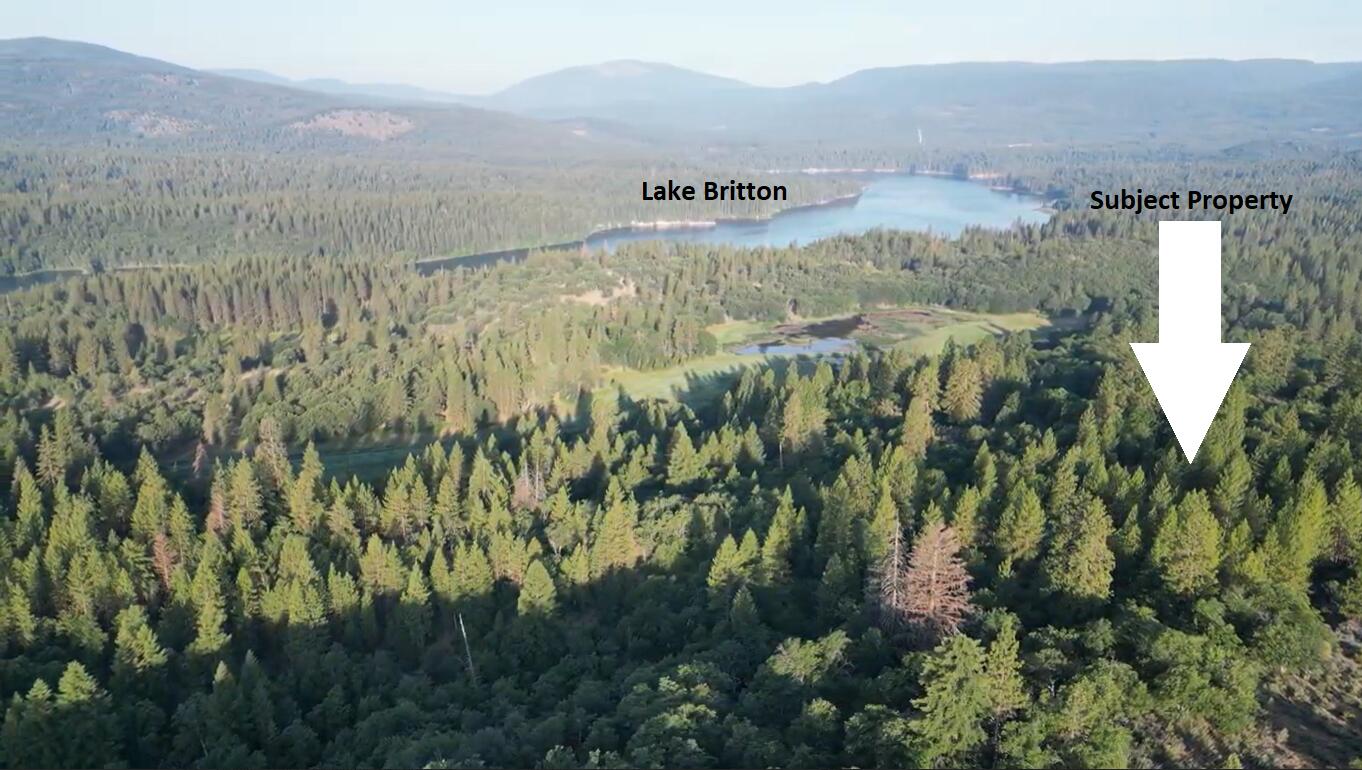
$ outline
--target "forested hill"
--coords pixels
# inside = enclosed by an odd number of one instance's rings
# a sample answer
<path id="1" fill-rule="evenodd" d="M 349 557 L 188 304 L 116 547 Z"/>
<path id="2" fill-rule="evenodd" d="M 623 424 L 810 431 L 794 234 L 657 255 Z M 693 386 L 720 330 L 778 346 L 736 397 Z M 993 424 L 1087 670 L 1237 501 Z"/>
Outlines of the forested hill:
<path id="1" fill-rule="evenodd" d="M 626 112 L 629 108 L 645 112 L 657 104 L 678 102 L 691 103 L 715 97 L 738 96 L 760 90 L 740 81 L 660 63 L 629 60 L 621 60 L 592 65 L 572 67 L 529 78 L 474 102 L 504 110 L 557 117 L 588 115 L 610 112 L 620 119 L 636 122 L 643 116 Z"/>
<path id="2" fill-rule="evenodd" d="M 781 249 L 637 242 L 613 252 L 536 252 L 520 263 L 421 274 L 406 267 L 416 253 L 543 238 L 635 210 L 640 163 L 576 155 L 532 164 L 412 153 L 426 125 L 389 137 L 345 135 L 334 97 L 205 76 L 108 52 L 42 41 L 10 45 L 2 107 L 65 141 L 15 131 L 0 153 L 0 256 L 7 268 L 82 263 L 90 269 L 0 301 L 0 767 L 1072 767 L 1345 766 L 1362 756 L 1362 335 L 1362 154 L 1335 151 L 1352 119 L 1348 69 L 1277 63 L 1227 96 L 1156 103 L 1143 128 L 1174 144 L 1210 136 L 1212 149 L 1113 146 L 1111 96 L 1073 104 L 1061 130 L 1094 147 L 999 148 L 1004 131 L 1048 129 L 1044 112 L 1069 99 L 1049 66 L 995 110 L 988 89 L 927 87 L 932 73 L 867 73 L 898 100 L 869 117 L 857 82 L 828 85 L 818 113 L 755 111 L 799 129 L 910 132 L 920 103 L 976 142 L 957 151 L 873 149 L 897 163 L 989 171 L 1060 201 L 1047 223 L 942 236 L 884 230 Z M 1214 189 L 1285 190 L 1297 196 L 1290 215 L 1248 210 L 1224 218 L 1224 336 L 1253 346 L 1198 457 L 1186 462 L 1127 345 L 1157 336 L 1156 218 L 1065 205 L 1093 187 L 1186 184 Z M 993 325 L 972 339 L 915 349 L 882 342 L 838 358 L 743 362 L 738 373 L 698 364 L 740 358 L 727 331 L 894 311 L 899 317 L 1024 311 L 1054 320 L 1043 341 Z M 749 167 L 777 155 L 842 166 L 864 149 L 776 140 L 716 149 L 714 157 Z M 632 398 L 605 383 L 681 368 L 683 398 Z M 554 125 L 456 108 L 439 113 L 541 131 Z M 1149 83 L 1146 64 L 1075 88 Z M 358 447 L 380 454 L 362 475 L 332 451 Z M 821 180 L 788 175 L 793 193 L 817 195 Z M 416 123 L 432 109 L 387 106 L 381 111 Z M 177 119 L 226 126 L 227 143 Z M 118 94 L 147 102 L 128 116 Z"/>
<path id="3" fill-rule="evenodd" d="M 1093 147 L 1127 143 L 1207 149 L 1263 139 L 1358 146 L 1362 120 L 1362 64 L 1273 60 L 1103 61 L 1060 64 L 988 63 L 895 67 L 859 71 L 832 82 L 773 89 L 658 63 L 622 61 L 572 68 L 537 76 L 487 96 L 463 97 L 397 85 L 353 85 L 331 80 L 294 83 L 257 72 L 232 78 L 83 43 L 33 38 L 0 41 L 0 139 L 133 146 L 152 146 L 410 151 L 456 156 L 546 158 L 646 149 L 663 156 L 709 148 L 804 146 L 834 139 L 843 148 L 949 149 Z M 544 122 L 535 118 L 570 119 L 575 122 Z"/>
<path id="4" fill-rule="evenodd" d="M 515 88 L 489 98 L 487 103 L 533 115 L 590 116 L 694 130 L 714 141 L 808 142 L 835 136 L 842 145 L 916 146 L 919 127 L 930 147 L 973 148 L 1031 145 L 1051 147 L 1090 146 L 1130 143 L 1208 148 L 1257 139 L 1345 140 L 1357 147 L 1362 120 L 1362 63 L 1321 64 L 1289 60 L 1187 60 L 1183 61 L 1099 61 L 1056 64 L 976 63 L 891 67 L 859 71 L 834 81 L 787 88 L 766 88 L 730 83 L 728 87 L 690 88 L 643 98 L 629 80 L 598 79 L 589 96 L 572 99 L 573 90 L 537 93 Z"/>
<path id="5" fill-rule="evenodd" d="M 555 157 L 587 156 L 608 151 L 614 143 L 568 125 L 548 123 L 466 106 L 401 103 L 359 95 L 324 94 L 207 73 L 90 44 L 37 38 L 0 40 L 0 140 L 40 146 L 117 147 L 130 150 L 283 151 L 361 152 L 466 158 L 547 161 Z"/>
<path id="6" fill-rule="evenodd" d="M 362 265 L 249 262 L 177 276 L 99 275 L 16 297 L 0 339 L 0 390 L 16 403 L 56 386 L 80 399 L 0 416 L 0 462 L 9 482 L 0 521 L 0 760 L 5 766 L 364 767 L 1072 767 L 1345 766 L 1362 749 L 1359 669 L 1347 641 L 1362 613 L 1362 369 L 1354 315 L 1309 322 L 1330 300 L 1296 304 L 1288 316 L 1236 312 L 1229 333 L 1255 346 L 1196 463 L 1185 463 L 1125 344 L 1156 333 L 1148 302 L 1122 302 L 1047 350 L 1019 335 L 916 359 L 897 353 L 852 356 L 840 363 L 747 370 L 710 410 L 594 392 L 575 410 L 529 412 L 482 433 L 467 418 L 498 398 L 513 412 L 532 381 L 579 373 L 590 361 L 705 344 L 693 321 L 724 299 L 733 314 L 779 309 L 793 292 L 833 304 L 855 295 L 974 290 L 1091 291 L 1138 297 L 1117 267 L 1138 251 L 1151 269 L 1152 230 L 1079 214 L 1061 225 L 952 241 L 885 234 L 784 251 L 664 251 L 681 275 L 649 273 L 648 253 L 616 266 L 584 260 L 427 278 Z M 472 346 L 457 324 L 421 325 L 418 310 L 533 290 L 536 277 L 573 263 L 591 281 L 613 266 L 652 276 L 646 303 L 588 311 L 529 309 L 530 324 L 499 315 Z M 1281 263 L 1262 261 L 1265 292 L 1325 298 L 1356 284 L 1354 228 L 1325 203 L 1330 233 L 1301 240 L 1249 218 L 1229 236 L 1239 249 L 1273 249 Z M 309 445 L 295 464 L 288 451 L 329 419 L 424 420 L 449 419 L 447 440 L 416 449 L 375 484 L 349 478 Z M 239 428 L 256 436 L 249 455 L 202 453 L 188 479 L 173 479 L 149 452 L 107 441 L 128 419 L 119 402 L 142 397 L 153 382 L 163 423 L 223 446 Z M 208 392 L 201 423 L 180 418 L 198 388 Z M 1073 255 L 1107 258 L 1075 276 Z"/>

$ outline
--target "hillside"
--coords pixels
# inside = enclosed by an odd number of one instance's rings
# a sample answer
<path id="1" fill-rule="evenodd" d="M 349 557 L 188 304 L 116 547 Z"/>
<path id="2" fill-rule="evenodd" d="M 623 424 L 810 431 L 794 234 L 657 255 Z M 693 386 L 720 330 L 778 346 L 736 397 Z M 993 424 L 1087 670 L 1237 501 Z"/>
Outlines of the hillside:
<path id="1" fill-rule="evenodd" d="M 34 38 L 0 41 L 0 138 L 63 146 L 93 144 L 140 149 L 167 146 L 222 150 L 270 150 L 382 151 L 388 154 L 415 151 L 460 157 L 540 159 L 557 154 L 591 153 L 602 149 L 595 135 L 561 126 L 465 106 L 399 104 L 362 95 L 321 94 L 285 86 L 211 74 L 86 43 Z"/>
<path id="2" fill-rule="evenodd" d="M 476 103 L 495 108 L 548 117 L 573 117 L 584 116 L 609 117 L 629 121 L 639 117 L 633 110 L 648 110 L 661 103 L 690 103 L 754 91 L 754 87 L 737 80 L 694 71 L 667 64 L 629 60 L 620 60 L 593 65 L 572 67 L 529 78 L 490 96 L 476 99 Z"/>
<path id="3" fill-rule="evenodd" d="M 1263 139 L 1343 139 L 1356 144 L 1362 121 L 1357 85 L 1362 64 L 1321 64 L 1290 60 L 1189 60 L 1181 61 L 1098 61 L 1057 64 L 975 63 L 881 68 L 860 71 L 834 81 L 784 88 L 751 87 L 731 81 L 687 80 L 675 86 L 655 70 L 645 69 L 628 77 L 608 77 L 595 68 L 576 68 L 531 79 L 490 98 L 484 103 L 528 115 L 584 116 L 701 132 L 708 140 L 761 141 L 769 144 L 820 142 L 901 147 L 916 145 L 919 127 L 928 146 L 944 147 L 1093 145 L 1130 142 L 1218 146 Z"/>
<path id="4" fill-rule="evenodd" d="M 470 97 L 399 83 L 354 83 L 334 78 L 318 78 L 292 79 L 257 69 L 213 69 L 205 71 L 218 75 L 256 82 L 283 86 L 321 93 L 350 96 L 372 97 L 400 101 L 408 101 L 445 103 L 470 101 Z"/>
<path id="5" fill-rule="evenodd" d="M 328 78 L 294 81 L 253 70 L 198 71 L 89 44 L 34 38 L 0 42 L 0 138 L 32 139 L 54 144 L 177 145 L 241 149 L 409 152 L 464 157 L 534 161 L 635 151 L 650 155 L 738 148 L 748 162 L 755 151 L 774 155 L 819 145 L 892 152 L 1005 148 L 1057 149 L 1130 144 L 1215 149 L 1252 142 L 1333 142 L 1356 148 L 1362 141 L 1362 63 L 1322 64 L 1291 60 L 1094 61 L 1060 64 L 974 63 L 865 69 L 832 82 L 771 89 L 665 64 L 625 60 L 540 74 L 489 96 L 461 96 L 400 84 L 356 84 Z"/>

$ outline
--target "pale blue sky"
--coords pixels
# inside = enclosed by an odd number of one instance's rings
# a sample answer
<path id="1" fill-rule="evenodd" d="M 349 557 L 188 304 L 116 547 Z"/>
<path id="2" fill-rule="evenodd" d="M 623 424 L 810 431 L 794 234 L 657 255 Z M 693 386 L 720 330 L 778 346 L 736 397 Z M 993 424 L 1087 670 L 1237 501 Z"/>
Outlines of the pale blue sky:
<path id="1" fill-rule="evenodd" d="M 992 60 L 1063 61 L 1100 58 L 1284 57 L 1331 61 L 1362 59 L 1362 2 L 1355 0 L 1036 0 L 853 1 L 807 0 L 686 0 L 655 4 L 633 0 L 490 0 L 214 0 L 2 0 L 0 38 L 39 35 L 93 42 L 194 67 L 250 67 L 293 77 L 335 77 L 355 81 L 390 81 L 470 93 L 490 92 L 525 77 L 566 66 L 624 58 L 664 61 L 770 86 L 830 80 L 861 68 L 904 64 Z"/>

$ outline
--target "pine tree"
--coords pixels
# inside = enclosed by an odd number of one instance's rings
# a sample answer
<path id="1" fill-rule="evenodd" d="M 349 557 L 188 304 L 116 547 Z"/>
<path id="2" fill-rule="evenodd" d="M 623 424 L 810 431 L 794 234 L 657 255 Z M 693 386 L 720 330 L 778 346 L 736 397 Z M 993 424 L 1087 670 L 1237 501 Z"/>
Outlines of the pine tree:
<path id="1" fill-rule="evenodd" d="M 852 513 L 837 495 L 830 495 L 826 501 L 817 522 L 817 531 L 814 544 L 814 550 L 818 563 L 825 565 L 834 556 L 840 555 L 844 560 L 855 560 L 858 554 L 855 541 L 855 520 Z"/>
<path id="2" fill-rule="evenodd" d="M 610 503 L 599 520 L 591 550 L 592 574 L 598 576 L 606 574 L 616 569 L 631 566 L 641 557 L 641 551 L 635 535 L 636 510 L 632 498 L 620 490 L 617 482 L 612 481 L 612 487 L 617 491 L 613 496 L 607 491 L 607 498 L 615 497 L 614 502 Z"/>
<path id="3" fill-rule="evenodd" d="M 740 581 L 742 574 L 738 545 L 730 533 L 725 536 L 711 561 L 706 581 L 708 587 L 712 594 L 722 594 L 726 597 L 728 589 Z"/>
<path id="4" fill-rule="evenodd" d="M 1355 480 L 1352 470 L 1348 468 L 1336 483 L 1332 502 L 1329 508 L 1330 556 L 1338 561 L 1355 562 L 1362 561 L 1362 490 Z"/>
<path id="5" fill-rule="evenodd" d="M 407 578 L 400 558 L 395 547 L 390 543 L 386 543 L 378 534 L 372 534 L 366 542 L 363 553 L 360 558 L 359 569 L 362 584 L 366 587 L 371 595 L 378 596 L 394 594 L 401 590 Z"/>
<path id="6" fill-rule="evenodd" d="M 819 585 L 815 592 L 819 621 L 826 625 L 834 625 L 845 621 L 855 615 L 859 604 L 858 571 L 849 560 L 845 560 L 839 555 L 833 554 L 824 568 Z"/>
<path id="7" fill-rule="evenodd" d="M 42 426 L 40 433 L 36 471 L 38 477 L 49 489 L 65 483 L 70 459 L 65 443 L 47 426 Z"/>
<path id="8" fill-rule="evenodd" d="M 397 636 L 397 648 L 408 662 L 415 662 L 424 650 L 431 626 L 431 608 L 429 602 L 430 592 L 419 566 L 408 570 L 407 578 L 397 606 L 393 626 Z"/>
<path id="9" fill-rule="evenodd" d="M 234 527 L 248 531 L 254 528 L 265 514 L 260 485 L 257 479 L 255 467 L 249 462 L 242 460 L 234 461 L 229 474 L 229 478 L 225 496 L 225 518 Z"/>
<path id="10" fill-rule="evenodd" d="M 883 551 L 872 567 L 871 574 L 872 585 L 877 601 L 877 618 L 884 628 L 892 632 L 903 630 L 911 620 L 910 609 L 910 587 L 908 583 L 909 552 L 903 536 L 902 526 L 894 526 L 886 535 Z"/>
<path id="11" fill-rule="evenodd" d="M 8 705 L 0 732 L 0 756 L 8 767 L 61 767 L 65 758 L 63 739 L 54 716 L 53 694 L 48 684 L 39 677 L 25 696 L 15 694 Z"/>
<path id="12" fill-rule="evenodd" d="M 227 617 L 218 577 L 210 561 L 205 560 L 200 562 L 193 581 L 193 599 L 196 615 L 196 631 L 193 641 L 186 650 L 193 658 L 213 662 L 223 653 L 230 638 L 225 629 Z"/>
<path id="13" fill-rule="evenodd" d="M 956 531 L 964 550 L 969 553 L 974 549 L 979 527 L 979 514 L 983 499 L 980 489 L 970 486 L 963 489 L 957 497 L 950 519 L 950 526 Z"/>
<path id="14" fill-rule="evenodd" d="M 792 557 L 795 546 L 802 538 L 802 517 L 795 509 L 791 490 L 787 487 L 780 497 L 763 543 L 761 557 L 761 570 L 764 580 L 772 584 L 782 584 L 788 581 L 792 567 Z"/>
<path id="15" fill-rule="evenodd" d="M 1002 612 L 995 615 L 996 621 L 993 638 L 987 649 L 984 665 L 984 671 L 990 716 L 994 726 L 994 737 L 995 743 L 1002 723 L 1029 705 L 1029 697 L 1026 691 L 1019 651 L 1016 617 L 1010 613 Z"/>
<path id="16" fill-rule="evenodd" d="M 1323 483 L 1311 472 L 1307 471 L 1297 486 L 1295 497 L 1279 516 L 1269 536 L 1269 547 L 1267 563 L 1270 578 L 1302 591 L 1306 589 L 1314 561 L 1323 553 L 1328 542 L 1328 499 Z"/>
<path id="17" fill-rule="evenodd" d="M 1046 505 L 1051 514 L 1067 512 L 1071 503 L 1078 491 L 1077 467 L 1079 456 L 1076 449 L 1070 449 L 1061 458 L 1054 470 L 1050 480 L 1049 496 Z"/>
<path id="18" fill-rule="evenodd" d="M 22 702 L 16 698 L 10 709 L 19 713 L 6 715 L 2 741 L 11 766 L 81 767 L 91 765 L 92 758 L 109 765 L 122 764 L 122 747 L 119 726 L 108 695 L 81 663 L 73 661 L 67 664 L 59 680 L 55 700 L 45 684 L 40 688 L 37 683 Z"/>
<path id="19" fill-rule="evenodd" d="M 760 573 L 761 563 L 761 546 L 756 534 L 752 529 L 748 529 L 740 542 L 737 553 L 737 562 L 740 578 L 745 583 L 752 583 L 757 582 Z"/>
<path id="20" fill-rule="evenodd" d="M 925 399 L 915 398 L 908 403 L 900 431 L 899 445 L 906 450 L 910 458 L 916 459 L 924 457 L 935 436 L 935 427 L 929 402 Z"/>
<path id="21" fill-rule="evenodd" d="M 144 543 L 149 543 L 156 534 L 164 531 L 168 514 L 168 491 L 166 483 L 147 452 L 143 451 L 144 461 L 139 461 L 139 486 L 137 498 L 131 514 L 131 531 L 134 537 Z"/>
<path id="22" fill-rule="evenodd" d="M 706 472 L 704 460 L 697 453 L 692 440 L 684 424 L 678 422 L 672 433 L 668 450 L 667 481 L 669 487 L 673 489 L 688 489 L 704 479 Z"/>
<path id="23" fill-rule="evenodd" d="M 17 499 L 14 530 L 14 547 L 17 555 L 22 555 L 41 542 L 47 532 L 48 526 L 42 491 L 35 479 L 20 458 L 16 463 L 13 476 L 14 497 Z"/>
<path id="24" fill-rule="evenodd" d="M 1239 451 L 1234 454 L 1222 471 L 1213 493 L 1215 509 L 1222 522 L 1234 522 L 1238 517 L 1239 509 L 1252 486 L 1253 477 L 1251 464 L 1243 452 Z"/>
<path id="25" fill-rule="evenodd" d="M 914 375 L 910 389 L 911 399 L 921 401 L 928 413 L 934 410 L 940 394 L 940 361 L 933 356 L 925 359 L 921 367 Z"/>
<path id="26" fill-rule="evenodd" d="M 447 539 L 460 538 L 467 534 L 466 522 L 462 516 L 462 506 L 459 496 L 457 473 L 448 472 L 443 475 L 438 484 L 435 500 L 432 509 L 432 521 L 434 526 L 438 526 Z"/>
<path id="27" fill-rule="evenodd" d="M 481 547 L 474 543 L 465 542 L 460 544 L 456 551 L 453 563 L 453 575 L 457 607 L 461 612 L 473 607 L 477 607 L 490 600 L 495 582 L 490 563 Z"/>
<path id="28" fill-rule="evenodd" d="M 1213 588 L 1221 559 L 1221 544 L 1222 530 L 1211 511 L 1208 499 L 1202 491 L 1195 490 L 1187 494 L 1165 518 L 1156 535 L 1150 549 L 1150 557 L 1169 589 L 1180 595 L 1195 595 Z"/>
<path id="29" fill-rule="evenodd" d="M 903 613 L 920 636 L 933 643 L 945 636 L 955 633 L 971 610 L 969 587 L 970 579 L 963 561 L 958 555 L 960 548 L 955 532 L 938 522 L 928 526 L 918 537 L 908 557 L 908 566 L 904 580 L 907 597 Z"/>
<path id="30" fill-rule="evenodd" d="M 942 409 L 955 423 L 963 423 L 975 420 L 979 417 L 984 385 L 981 371 L 977 362 L 968 357 L 957 357 L 951 365 L 942 397 Z"/>
<path id="31" fill-rule="evenodd" d="M 869 564 L 880 564 L 892 546 L 892 541 L 900 536 L 901 526 L 898 509 L 892 497 L 887 479 L 882 483 L 879 498 L 868 526 L 865 532 L 865 543 L 863 550 Z"/>
<path id="32" fill-rule="evenodd" d="M 1028 486 L 1022 485 L 1014 489 L 1001 517 L 995 541 L 1000 557 L 1000 572 L 1005 575 L 1010 574 L 1013 564 L 1034 558 L 1039 550 L 1044 531 L 1045 516 L 1039 496 Z"/>
<path id="33" fill-rule="evenodd" d="M 324 510 L 324 506 L 320 499 L 321 483 L 324 472 L 319 455 L 314 444 L 308 442 L 299 472 L 291 487 L 288 497 L 289 518 L 294 529 L 299 532 L 307 533 L 320 523 Z"/>
<path id="34" fill-rule="evenodd" d="M 980 724 L 989 712 L 990 700 L 985 673 L 985 655 L 978 642 L 962 634 L 945 639 L 924 661 L 921 678 L 925 694 L 912 703 L 922 714 L 910 724 L 917 767 L 972 766 L 968 758 L 987 738 Z"/>
<path id="35" fill-rule="evenodd" d="M 1110 595 L 1115 558 L 1108 544 L 1112 534 L 1112 523 L 1100 498 L 1090 497 L 1081 510 L 1078 519 L 1062 529 L 1051 542 L 1051 552 L 1045 561 L 1045 572 L 1050 589 L 1076 599 L 1085 600 L 1104 600 Z"/>
<path id="36" fill-rule="evenodd" d="M 557 606 L 557 592 L 553 581 L 542 561 L 535 559 L 527 569 L 517 602 L 517 613 L 522 616 L 545 616 L 553 614 Z"/>
<path id="37" fill-rule="evenodd" d="M 284 440 L 282 429 L 274 417 L 266 417 L 261 421 L 258 431 L 258 442 L 253 455 L 253 461 L 259 469 L 259 475 L 266 488 L 276 499 L 286 494 L 293 481 L 292 467 Z"/>
<path id="38" fill-rule="evenodd" d="M 797 458 L 820 442 L 829 414 L 824 393 L 813 381 L 796 378 L 780 414 L 778 443 L 780 447 L 782 465 L 786 459 Z"/>

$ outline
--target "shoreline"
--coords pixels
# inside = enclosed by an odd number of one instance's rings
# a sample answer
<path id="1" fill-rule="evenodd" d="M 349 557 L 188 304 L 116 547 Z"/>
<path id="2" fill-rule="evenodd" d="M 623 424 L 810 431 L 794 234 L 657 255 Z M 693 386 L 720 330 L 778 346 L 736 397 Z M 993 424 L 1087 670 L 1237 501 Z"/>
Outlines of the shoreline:
<path id="1" fill-rule="evenodd" d="M 779 217 L 811 209 L 849 205 L 854 205 L 863 194 L 862 190 L 785 208 L 765 216 L 755 217 L 719 217 L 707 220 L 669 220 L 633 221 L 629 223 L 598 226 L 581 239 L 565 242 L 513 248 L 452 257 L 435 257 L 417 260 L 412 263 L 416 270 L 424 276 L 439 270 L 467 267 L 474 268 L 503 261 L 521 261 L 531 252 L 579 249 L 596 239 L 617 235 L 642 232 L 662 232 L 684 230 L 710 230 L 725 224 L 757 224 L 771 221 Z"/>
<path id="2" fill-rule="evenodd" d="M 761 217 L 721 217 L 703 220 L 663 220 L 643 221 L 597 226 L 580 239 L 565 242 L 525 246 L 452 257 L 433 257 L 414 261 L 413 266 L 424 275 L 438 270 L 462 267 L 478 267 L 506 260 L 523 260 L 530 252 L 579 249 L 593 240 L 615 234 L 713 229 L 723 224 L 758 224 L 804 210 L 841 205 L 854 205 L 864 193 L 864 184 L 859 191 L 789 207 Z M 857 168 L 835 167 L 808 167 L 801 169 L 767 169 L 762 172 L 767 174 L 844 175 L 898 175 L 953 179 L 963 182 L 982 185 L 989 190 L 1034 199 L 1036 203 L 1034 210 L 1053 217 L 1056 211 L 1045 198 L 1030 190 L 1011 185 L 989 183 L 1004 176 L 995 172 L 975 172 L 963 177 L 947 170 L 892 167 Z"/>
<path id="3" fill-rule="evenodd" d="M 574 240 L 501 249 L 457 256 L 426 257 L 409 263 L 422 276 L 438 271 L 462 267 L 475 268 L 506 261 L 522 261 L 532 252 L 580 249 L 594 240 L 632 233 L 714 229 L 725 224 L 759 224 L 811 209 L 855 205 L 864 194 L 865 184 L 860 190 L 784 208 L 763 216 L 737 217 L 717 217 L 712 219 L 631 221 L 627 223 L 610 223 L 593 227 L 584 237 Z M 801 169 L 766 169 L 763 174 L 847 175 L 898 175 L 956 179 L 963 182 L 980 184 L 993 191 L 1033 198 L 1037 201 L 1035 210 L 1052 216 L 1056 211 L 1047 200 L 1033 192 L 1013 185 L 989 184 L 1003 175 L 992 172 L 976 172 L 963 177 L 946 170 L 890 167 L 809 167 Z M 0 294 L 29 288 L 34 284 L 51 282 L 64 276 L 89 275 L 94 271 L 81 267 L 65 267 L 29 271 L 0 277 Z M 106 268 L 108 272 L 184 267 L 183 263 L 162 264 L 117 265 Z"/>

